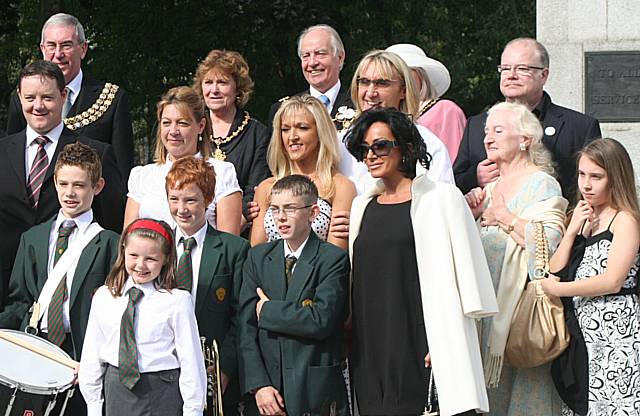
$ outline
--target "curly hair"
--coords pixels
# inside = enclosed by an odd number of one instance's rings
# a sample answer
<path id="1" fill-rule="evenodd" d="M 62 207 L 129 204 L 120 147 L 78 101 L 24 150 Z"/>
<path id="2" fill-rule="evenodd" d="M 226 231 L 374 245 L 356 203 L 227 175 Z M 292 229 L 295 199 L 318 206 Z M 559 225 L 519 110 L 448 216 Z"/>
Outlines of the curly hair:
<path id="1" fill-rule="evenodd" d="M 93 148 L 77 141 L 74 143 L 67 144 L 59 154 L 54 167 L 54 177 L 56 177 L 60 169 L 64 166 L 75 166 L 80 168 L 86 172 L 91 181 L 91 185 L 95 186 L 102 176 L 102 168 L 101 159 Z"/>
<path id="2" fill-rule="evenodd" d="M 404 113 L 394 108 L 385 108 L 367 110 L 360 115 L 350 129 L 344 139 L 347 148 L 352 155 L 359 161 L 363 161 L 366 156 L 362 146 L 366 134 L 370 127 L 376 122 L 380 122 L 388 125 L 397 143 L 402 156 L 402 161 L 398 169 L 408 177 L 412 179 L 416 177 L 416 163 L 419 163 L 428 170 L 431 162 L 431 155 L 428 153 L 426 145 L 420 133 L 411 119 Z"/>
<path id="3" fill-rule="evenodd" d="M 232 78 L 236 85 L 236 103 L 239 108 L 244 108 L 253 92 L 254 87 L 254 83 L 249 73 L 249 66 L 245 59 L 240 53 L 233 51 L 214 49 L 207 56 L 198 66 L 194 78 L 193 87 L 201 97 L 203 97 L 202 84 L 207 74 L 213 71 L 225 78 Z"/>

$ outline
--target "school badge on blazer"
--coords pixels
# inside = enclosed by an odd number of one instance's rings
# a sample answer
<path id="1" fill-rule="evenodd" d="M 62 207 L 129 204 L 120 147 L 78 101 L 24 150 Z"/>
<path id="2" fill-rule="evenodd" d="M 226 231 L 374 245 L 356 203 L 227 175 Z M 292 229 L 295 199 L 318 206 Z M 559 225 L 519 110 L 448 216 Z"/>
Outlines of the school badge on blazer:
<path id="1" fill-rule="evenodd" d="M 304 299 L 302 302 L 302 306 L 305 307 L 309 306 L 309 307 L 313 305 L 313 300 L 309 299 Z"/>
<path id="2" fill-rule="evenodd" d="M 224 301 L 226 294 L 226 289 L 224 288 L 218 288 L 215 293 L 217 301 L 221 303 Z"/>

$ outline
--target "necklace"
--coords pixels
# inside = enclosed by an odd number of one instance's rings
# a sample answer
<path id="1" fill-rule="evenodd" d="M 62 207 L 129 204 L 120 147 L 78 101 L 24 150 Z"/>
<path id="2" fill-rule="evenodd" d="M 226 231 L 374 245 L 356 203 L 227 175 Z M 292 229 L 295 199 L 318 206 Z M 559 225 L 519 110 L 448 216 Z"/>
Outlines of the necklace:
<path id="1" fill-rule="evenodd" d="M 420 118 L 423 115 L 432 107 L 436 104 L 439 99 L 437 97 L 426 102 L 422 108 L 419 111 L 416 117 L 416 119 Z"/>
<path id="2" fill-rule="evenodd" d="M 215 144 L 216 148 L 214 152 L 214 156 L 216 159 L 224 161 L 227 156 L 225 152 L 220 148 L 220 146 L 229 142 L 239 135 L 243 131 L 250 121 L 250 117 L 249 113 L 245 111 L 243 121 L 234 132 L 229 135 L 225 137 L 213 137 L 213 133 L 210 137 L 210 140 Z"/>

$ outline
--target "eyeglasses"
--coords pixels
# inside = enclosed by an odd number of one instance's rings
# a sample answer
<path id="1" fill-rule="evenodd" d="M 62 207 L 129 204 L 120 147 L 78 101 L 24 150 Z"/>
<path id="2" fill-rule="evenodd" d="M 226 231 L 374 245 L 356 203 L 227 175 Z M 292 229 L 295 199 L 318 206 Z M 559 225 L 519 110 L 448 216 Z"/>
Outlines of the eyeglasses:
<path id="1" fill-rule="evenodd" d="M 374 155 L 378 157 L 387 156 L 390 154 L 392 149 L 399 146 L 397 141 L 384 138 L 378 138 L 370 145 L 363 143 L 360 145 L 361 151 L 361 160 L 365 159 L 369 151 L 373 152 Z"/>
<path id="2" fill-rule="evenodd" d="M 292 206 L 287 206 L 283 207 L 271 206 L 268 209 L 271 213 L 273 217 L 277 217 L 282 213 L 284 213 L 286 217 L 292 216 L 296 214 L 297 211 L 303 209 L 308 208 L 314 206 L 312 205 L 309 205 L 300 207 Z"/>
<path id="3" fill-rule="evenodd" d="M 74 42 L 64 42 L 62 43 L 48 42 L 44 44 L 44 49 L 48 52 L 55 52 L 58 47 L 62 52 L 67 53 L 71 51 L 76 45 Z"/>
<path id="4" fill-rule="evenodd" d="M 532 70 L 544 70 L 544 67 L 526 65 L 524 64 L 520 64 L 516 65 L 498 65 L 497 68 L 498 73 L 502 75 L 503 73 L 506 74 L 511 73 L 511 71 L 515 71 L 517 75 L 528 76 L 532 75 Z"/>
<path id="5" fill-rule="evenodd" d="M 376 79 L 372 80 L 367 78 L 357 77 L 356 81 L 357 85 L 362 87 L 367 88 L 373 83 L 375 89 L 384 89 L 390 87 L 392 83 L 401 82 L 400 80 Z"/>

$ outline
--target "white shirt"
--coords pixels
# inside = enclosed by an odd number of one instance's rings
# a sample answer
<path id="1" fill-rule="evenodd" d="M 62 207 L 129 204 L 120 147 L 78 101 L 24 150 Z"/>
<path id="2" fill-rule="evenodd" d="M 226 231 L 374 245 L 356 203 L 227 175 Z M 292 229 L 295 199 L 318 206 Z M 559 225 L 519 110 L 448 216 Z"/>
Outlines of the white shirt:
<path id="1" fill-rule="evenodd" d="M 26 173 L 25 177 L 28 181 L 29 173 L 37 153 L 38 145 L 34 140 L 40 136 L 45 136 L 49 138 L 49 142 L 44 146 L 50 164 L 52 160 L 58 143 L 63 130 L 63 124 L 61 120 L 60 124 L 45 134 L 40 134 L 36 132 L 27 124 L 26 131 L 25 167 Z"/>
<path id="2" fill-rule="evenodd" d="M 196 296 L 198 282 L 199 272 L 203 249 L 204 240 L 206 236 L 207 226 L 206 222 L 196 233 L 190 236 L 184 234 L 180 227 L 176 227 L 175 235 L 175 239 L 177 254 L 176 265 L 177 265 L 184 251 L 184 246 L 180 241 L 181 238 L 186 239 L 190 237 L 194 237 L 196 241 L 196 247 L 191 252 L 192 271 L 193 283 L 191 294 L 194 306 L 195 308 Z"/>
<path id="3" fill-rule="evenodd" d="M 317 98 L 321 95 L 325 95 L 330 101 L 327 109 L 330 115 L 332 111 L 337 98 L 337 96 L 340 90 L 341 83 L 339 79 L 338 82 L 328 90 L 323 93 L 311 86 L 309 87 L 310 95 L 315 98 Z"/>
<path id="4" fill-rule="evenodd" d="M 84 235 L 93 220 L 93 214 L 91 209 L 72 219 L 75 223 L 76 227 L 69 236 L 67 250 L 70 249 L 80 236 Z M 48 261 L 47 272 L 50 276 L 54 267 L 54 262 L 56 242 L 58 237 L 58 232 L 61 225 L 65 220 L 71 219 L 64 216 L 60 210 L 51 230 L 49 239 L 48 252 Z M 63 325 L 66 332 L 70 332 L 69 303 L 69 297 L 63 302 Z M 74 275 L 78 260 L 76 259 L 69 268 L 66 274 L 67 293 L 70 294 Z M 41 320 L 40 326 L 41 332 L 47 332 L 48 312 L 45 308 L 44 314 Z"/>
<path id="5" fill-rule="evenodd" d="M 447 149 L 439 138 L 425 127 L 416 125 L 426 145 L 428 153 L 432 156 L 429 171 L 425 170 L 421 164 L 417 163 L 416 174 L 419 175 L 426 172 L 429 179 L 435 182 L 439 182 L 455 184 L 451 161 Z M 342 141 L 347 131 L 343 131 L 338 134 L 339 145 L 341 156 L 339 167 L 340 172 L 355 183 L 358 195 L 362 194 L 371 187 L 375 183 L 375 179 L 370 175 L 366 166 L 363 162 L 360 162 L 351 155 Z"/>
<path id="6" fill-rule="evenodd" d="M 176 226 L 170 214 L 165 187 L 165 179 L 173 163 L 168 159 L 164 164 L 154 163 L 143 166 L 134 167 L 131 171 L 128 183 L 128 197 L 137 202 L 140 206 L 138 217 L 143 218 L 151 218 L 167 222 L 172 228 Z M 211 225 L 216 229 L 216 205 L 223 198 L 235 192 L 242 192 L 238 184 L 235 167 L 229 162 L 221 161 L 210 157 L 207 162 L 214 167 L 216 178 L 214 199 L 207 209 L 206 216 Z M 194 156 L 201 158 L 199 153 Z"/>
<path id="7" fill-rule="evenodd" d="M 81 68 L 79 72 L 66 86 L 68 96 L 72 106 L 74 104 L 80 92 L 83 78 L 83 74 Z"/>
<path id="8" fill-rule="evenodd" d="M 307 237 L 297 250 L 293 251 L 290 248 L 287 240 L 283 240 L 284 242 L 284 252 L 285 260 L 287 256 L 291 255 L 295 256 L 296 260 L 292 268 L 292 273 L 294 272 L 297 264 L 297 260 L 299 260 L 303 250 L 307 242 L 309 237 Z"/>
<path id="9" fill-rule="evenodd" d="M 204 408 L 206 385 L 206 374 L 194 310 L 190 294 L 185 290 L 175 289 L 170 292 L 155 289 L 153 282 L 135 286 L 142 290 L 145 295 L 138 301 L 134 326 L 135 336 L 138 352 L 138 365 L 140 373 L 153 372 L 180 368 L 179 386 L 183 402 L 183 416 L 201 416 Z M 103 404 L 103 380 L 107 365 L 118 367 L 121 318 L 129 302 L 128 290 L 135 285 L 130 276 L 124 285 L 123 296 L 114 298 L 106 286 L 100 287 L 93 297 L 81 360 L 79 374 L 80 389 L 87 404 L 88 416 L 101 416 Z"/>

